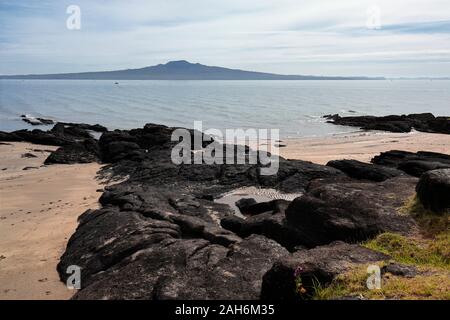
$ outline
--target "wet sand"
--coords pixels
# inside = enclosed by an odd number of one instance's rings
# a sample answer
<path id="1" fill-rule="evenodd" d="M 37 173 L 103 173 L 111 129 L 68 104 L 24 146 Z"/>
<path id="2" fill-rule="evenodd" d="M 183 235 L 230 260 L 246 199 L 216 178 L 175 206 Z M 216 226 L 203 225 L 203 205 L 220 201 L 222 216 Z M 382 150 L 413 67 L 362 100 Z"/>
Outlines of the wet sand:
<path id="1" fill-rule="evenodd" d="M 99 193 L 95 191 L 102 187 L 95 178 L 100 164 L 59 165 L 41 166 L 51 150 L 57 147 L 34 145 L 27 143 L 12 143 L 10 144 L 0 144 L 0 299 L 69 299 L 73 293 L 60 281 L 56 270 L 56 266 L 69 238 L 76 228 L 78 216 L 87 209 L 98 207 Z M 37 157 L 21 157 L 26 153 L 31 153 Z M 28 170 L 22 169 L 30 166 Z"/>

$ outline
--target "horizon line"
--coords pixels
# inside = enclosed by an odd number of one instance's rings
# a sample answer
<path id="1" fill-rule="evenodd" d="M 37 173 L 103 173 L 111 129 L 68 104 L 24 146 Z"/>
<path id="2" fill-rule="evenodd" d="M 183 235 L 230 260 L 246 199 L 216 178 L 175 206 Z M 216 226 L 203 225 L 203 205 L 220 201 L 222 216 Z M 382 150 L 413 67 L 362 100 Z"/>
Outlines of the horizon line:
<path id="1" fill-rule="evenodd" d="M 428 80 L 450 80 L 450 76 L 441 76 L 441 77 L 421 75 L 422 76 L 398 76 L 388 77 L 380 75 L 376 76 L 354 75 L 350 76 L 338 75 L 323 75 L 301 74 L 284 74 L 261 71 L 238 69 L 213 65 L 207 65 L 197 62 L 191 62 L 181 59 L 183 60 L 170 60 L 165 63 L 161 63 L 153 65 L 149 65 L 141 67 L 120 69 L 84 71 L 51 73 L 37 73 L 15 74 L 0 74 L 0 77 L 15 77 L 38 76 L 66 75 L 75 74 L 82 74 L 97 73 L 126 71 L 137 70 L 159 66 L 166 65 L 173 63 L 181 62 L 192 65 L 198 65 L 215 68 L 222 68 L 236 71 L 257 73 L 270 75 L 283 76 L 290 77 L 288 76 L 297 77 L 314 77 L 321 78 L 319 77 L 332 78 L 365 78 L 381 80 L 382 77 L 385 80 L 416 80 L 421 79 Z M 83 80 L 81 79 L 43 79 L 46 80 Z M 20 79 L 23 80 L 44 80 L 42 79 Z M 140 79 L 143 80 L 159 80 L 157 79 Z M 285 79 L 288 80 L 301 80 L 299 79 Z M 128 79 L 131 80 L 140 80 L 138 79 Z M 184 80 L 182 79 L 173 79 L 176 80 Z M 202 80 L 200 79 L 191 79 L 194 80 Z"/>

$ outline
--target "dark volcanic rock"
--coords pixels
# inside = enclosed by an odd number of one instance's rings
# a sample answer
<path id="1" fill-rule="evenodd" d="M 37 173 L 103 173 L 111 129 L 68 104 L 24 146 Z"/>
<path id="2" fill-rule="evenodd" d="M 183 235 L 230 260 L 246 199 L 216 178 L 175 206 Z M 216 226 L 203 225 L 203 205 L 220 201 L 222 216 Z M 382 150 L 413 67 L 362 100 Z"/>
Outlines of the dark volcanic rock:
<path id="1" fill-rule="evenodd" d="M 239 203 L 240 207 L 238 206 L 242 214 L 249 215 L 257 215 L 265 212 L 269 212 L 269 211 L 274 213 L 279 212 L 284 212 L 284 210 L 287 206 L 289 202 L 284 200 L 279 199 L 281 200 L 275 200 L 264 202 L 255 202 L 251 204 L 248 204 L 245 206 L 241 204 L 243 203 Z M 236 204 L 237 206 L 238 204 L 239 200 Z M 243 200 L 242 198 L 240 201 Z M 253 200 L 254 202 L 254 199 L 250 199 Z"/>
<path id="2" fill-rule="evenodd" d="M 323 185 L 296 199 L 290 204 L 286 211 L 286 216 L 289 224 L 293 226 L 304 236 L 317 245 L 329 243 L 335 240 L 341 240 L 351 242 L 356 242 L 368 239 L 379 233 L 390 231 L 407 234 L 415 224 L 411 217 L 398 214 L 398 210 L 408 198 L 414 195 L 414 187 L 417 182 L 416 178 L 405 178 L 397 177 L 378 183 L 338 183 Z"/>
<path id="3" fill-rule="evenodd" d="M 58 146 L 68 144 L 73 142 L 73 140 L 65 137 L 58 136 L 48 131 L 44 131 L 37 129 L 31 131 L 27 130 L 19 130 L 9 133 L 4 132 L 0 132 L 0 140 L 5 141 L 16 141 L 18 142 L 23 141 L 38 144 Z"/>
<path id="4" fill-rule="evenodd" d="M 21 142 L 21 141 L 45 145 L 64 146 L 82 142 L 87 139 L 92 140 L 93 139 L 91 135 L 87 130 L 93 130 L 91 129 L 101 130 L 101 128 L 97 128 L 98 125 L 91 126 L 83 124 L 79 125 L 75 124 L 56 123 L 50 131 L 44 131 L 37 129 L 31 130 L 18 130 L 10 133 L 4 132 L 0 132 L 0 141 L 14 141 Z"/>
<path id="5" fill-rule="evenodd" d="M 328 122 L 339 125 L 355 126 L 365 130 L 380 130 L 394 132 L 410 132 L 412 128 L 417 130 L 426 132 L 450 134 L 450 117 L 435 117 L 430 113 L 425 113 L 421 114 L 399 115 L 380 116 L 382 117 L 370 116 L 358 116 L 342 117 L 337 114 L 323 116 L 329 120 Z"/>
<path id="6" fill-rule="evenodd" d="M 148 219 L 136 212 L 130 211 L 126 211 L 118 212 L 117 210 L 109 208 L 105 208 L 94 212 L 90 211 L 85 213 L 86 217 L 81 217 L 80 224 L 77 230 L 68 242 L 67 248 L 57 268 L 64 282 L 68 276 L 66 272 L 67 267 L 71 265 L 76 265 L 82 267 L 82 283 L 88 284 L 92 275 L 105 270 L 136 252 L 153 244 L 158 243 L 166 239 L 172 239 L 179 238 L 181 234 L 178 225 L 163 221 Z"/>
<path id="7" fill-rule="evenodd" d="M 303 192 L 310 182 L 315 179 L 324 178 L 335 178 L 344 176 L 343 172 L 337 169 L 300 160 L 287 160 L 280 157 L 279 169 L 276 175 L 264 176 L 259 176 L 258 182 L 265 187 L 273 187 L 285 192 L 295 193 L 296 192 Z"/>
<path id="8" fill-rule="evenodd" d="M 424 207 L 432 210 L 436 212 L 442 212 L 450 209 L 450 169 L 441 169 L 425 172 L 421 177 L 416 187 L 417 195 Z"/>
<path id="9" fill-rule="evenodd" d="M 416 153 L 396 150 L 383 152 L 379 155 L 374 157 L 371 161 L 372 163 L 396 168 L 416 177 L 420 177 L 425 172 L 431 170 L 445 168 L 450 168 L 450 155 L 432 152 L 420 151 Z"/>
<path id="10" fill-rule="evenodd" d="M 247 237 L 253 234 L 259 234 L 276 241 L 286 248 L 291 251 L 296 247 L 300 245 L 311 247 L 316 244 L 298 229 L 287 222 L 284 213 L 270 213 L 264 213 L 245 219 L 237 217 L 227 217 L 221 220 L 221 226 L 226 229 L 232 231 L 241 237 Z"/>
<path id="11" fill-rule="evenodd" d="M 306 291 L 304 296 L 312 296 L 314 293 L 314 282 L 317 281 L 322 285 L 326 286 L 338 275 L 347 271 L 360 264 L 373 263 L 389 259 L 389 257 L 381 253 L 359 246 L 338 241 L 327 245 L 308 250 L 300 250 L 275 262 L 271 269 L 264 275 L 261 293 L 261 299 L 276 301 L 292 301 L 299 300 L 301 296 L 296 291 L 294 272 L 297 270 L 301 278 L 302 284 Z"/>
<path id="12" fill-rule="evenodd" d="M 448 117 L 436 117 L 434 120 L 428 121 L 427 126 L 428 124 L 428 129 L 423 129 L 420 131 L 435 132 L 449 134 L 450 134 L 450 118 Z"/>
<path id="13" fill-rule="evenodd" d="M 81 123 L 76 123 L 58 122 L 61 124 L 67 127 L 72 127 L 81 129 L 88 130 L 96 132 L 106 132 L 107 130 L 107 128 L 101 125 L 97 124 L 93 125 Z"/>
<path id="14" fill-rule="evenodd" d="M 115 141 L 110 143 L 105 147 L 103 149 L 103 157 L 104 161 L 111 162 L 113 163 L 127 158 L 131 158 L 135 155 L 134 151 L 140 150 L 139 145 L 133 142 L 121 141 Z"/>
<path id="15" fill-rule="evenodd" d="M 260 234 L 276 241 L 286 248 L 291 251 L 299 245 L 311 247 L 315 245 L 307 236 L 303 234 L 297 229 L 288 223 L 285 217 L 285 211 L 290 202 L 285 200 L 273 200 L 273 201 L 262 203 L 267 208 L 264 208 L 263 212 L 245 219 L 235 216 L 229 216 L 222 219 L 220 223 L 222 227 L 235 233 L 243 238 L 247 237 L 253 234 Z"/>
<path id="16" fill-rule="evenodd" d="M 24 141 L 37 144 L 61 146 L 60 148 L 50 154 L 50 156 L 46 159 L 45 164 L 63 163 L 65 164 L 78 163 L 99 162 L 101 159 L 101 151 L 97 142 L 87 130 L 103 131 L 107 129 L 99 125 L 94 125 L 66 123 L 56 123 L 50 131 L 34 130 L 20 130 L 9 133 L 0 132 L 0 140 L 11 141 Z"/>
<path id="17" fill-rule="evenodd" d="M 417 269 L 414 265 L 408 265 L 400 264 L 393 262 L 390 263 L 382 267 L 381 270 L 382 273 L 390 273 L 394 275 L 410 278 L 414 277 L 419 273 Z"/>
<path id="18" fill-rule="evenodd" d="M 400 171 L 375 165 L 355 163 L 349 165 L 359 169 L 349 171 L 371 172 L 366 175 L 373 180 L 387 180 L 379 183 L 355 181 L 339 169 L 299 160 L 280 159 L 278 174 L 270 176 L 262 176 L 260 164 L 174 164 L 171 158 L 172 147 L 178 142 L 171 141 L 172 128 L 150 124 L 141 129 L 105 131 L 98 141 L 88 136 L 87 128 L 62 124 L 55 127 L 51 135 L 56 138 L 63 138 L 70 141 L 51 155 L 50 160 L 60 163 L 100 160 L 109 163 L 101 172 L 117 178 L 127 178 L 122 182 L 105 188 L 99 200 L 102 206 L 99 210 L 89 210 L 80 217 L 79 226 L 69 242 L 58 268 L 62 281 L 68 277 L 65 271 L 70 264 L 82 267 L 82 289 L 76 294 L 75 299 L 256 299 L 260 296 L 262 276 L 276 260 L 301 247 L 312 247 L 337 240 L 360 241 L 385 231 L 408 233 L 415 224 L 410 217 L 397 215 L 397 210 L 406 198 L 413 194 L 417 179 L 395 177 Z M 267 187 L 289 192 L 309 192 L 293 202 L 279 200 L 257 203 L 248 199 L 237 203 L 247 219 L 237 218 L 229 206 L 213 201 L 228 192 L 245 186 Z M 231 157 L 247 159 L 255 153 L 247 147 L 239 147 Z M 206 141 L 200 146 L 190 146 L 191 160 L 200 148 L 216 142 Z M 193 136 L 202 134 L 191 129 Z"/>
<path id="19" fill-rule="evenodd" d="M 21 115 L 22 120 L 27 123 L 33 125 L 50 125 L 54 124 L 54 121 L 50 119 L 47 119 L 38 117 L 36 118 L 24 115 Z"/>
<path id="20" fill-rule="evenodd" d="M 93 138 L 91 134 L 86 130 L 80 127 L 76 126 L 68 126 L 62 123 L 58 123 L 54 125 L 54 127 L 49 131 L 51 132 L 58 136 L 61 136 L 75 140 L 84 139 L 88 139 Z"/>
<path id="21" fill-rule="evenodd" d="M 100 162 L 101 157 L 99 148 L 97 142 L 93 139 L 87 139 L 82 142 L 77 142 L 63 146 L 59 148 L 55 151 L 50 154 L 45 161 L 44 164 L 68 164 L 81 163 Z"/>
<path id="22" fill-rule="evenodd" d="M 26 170 L 24 171 L 34 169 L 38 169 L 38 167 L 30 166 L 26 166 L 28 167 L 25 167 L 21 170 Z"/>
<path id="23" fill-rule="evenodd" d="M 12 132 L 6 132 L 0 131 L 0 141 L 12 141 L 10 142 L 22 141 L 22 140 L 19 136 Z"/>
<path id="24" fill-rule="evenodd" d="M 287 254 L 286 250 L 273 241 L 260 236 L 253 236 L 228 248 L 200 239 L 184 239 L 166 238 L 157 243 L 151 244 L 118 262 L 103 272 L 92 275 L 84 287 L 75 295 L 74 299 L 227 299 L 257 299 L 260 294 L 263 274 L 271 267 L 273 261 Z"/>
<path id="25" fill-rule="evenodd" d="M 244 213 L 247 207 L 248 207 L 257 203 L 255 199 L 251 198 L 242 198 L 235 202 L 235 204 L 242 214 L 243 213 Z"/>
<path id="26" fill-rule="evenodd" d="M 369 180 L 379 182 L 398 176 L 403 175 L 403 172 L 399 170 L 379 165 L 369 164 L 355 160 L 335 160 L 327 162 L 327 165 L 340 170 L 344 172 L 351 177 L 356 179 L 363 180 Z"/>
<path id="27" fill-rule="evenodd" d="M 412 161 L 407 161 L 399 163 L 398 168 L 398 169 L 403 171 L 408 174 L 414 176 L 419 177 L 424 173 L 431 170 L 450 168 L 450 165 L 445 163 L 439 162 L 415 160 L 410 160 Z"/>
<path id="28" fill-rule="evenodd" d="M 171 136 L 173 129 L 162 125 L 146 124 L 143 129 L 135 129 L 127 131 L 116 130 L 111 132 L 106 132 L 100 137 L 99 144 L 103 154 L 103 160 L 106 162 L 114 163 L 124 159 L 138 160 L 140 161 L 149 157 L 144 153 L 148 153 L 151 150 L 164 148 L 169 151 L 166 155 L 170 155 Z M 170 157 L 168 157 L 165 161 L 166 162 L 170 161 Z"/>
<path id="29" fill-rule="evenodd" d="M 31 153 L 25 153 L 20 156 L 23 158 L 36 158 L 37 156 Z"/>

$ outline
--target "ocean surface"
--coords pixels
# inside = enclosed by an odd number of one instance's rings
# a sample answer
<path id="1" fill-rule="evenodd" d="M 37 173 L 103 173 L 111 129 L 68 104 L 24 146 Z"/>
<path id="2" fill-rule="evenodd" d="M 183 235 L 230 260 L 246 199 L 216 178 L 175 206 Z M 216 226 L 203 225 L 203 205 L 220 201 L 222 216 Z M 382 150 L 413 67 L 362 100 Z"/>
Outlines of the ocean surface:
<path id="1" fill-rule="evenodd" d="M 450 115 L 450 81 L 442 80 L 326 81 L 120 81 L 117 85 L 113 80 L 0 80 L 0 130 L 9 131 L 32 127 L 19 119 L 21 114 L 70 122 L 99 123 L 111 129 L 125 129 L 141 127 L 146 123 L 154 123 L 192 128 L 195 121 L 203 121 L 203 128 L 233 129 L 240 128 L 256 128 L 279 129 L 281 137 L 301 137 L 320 136 L 355 131 L 356 128 L 337 126 L 325 123 L 322 115 L 338 113 L 342 115 L 380 115 L 431 112 L 437 115 Z"/>

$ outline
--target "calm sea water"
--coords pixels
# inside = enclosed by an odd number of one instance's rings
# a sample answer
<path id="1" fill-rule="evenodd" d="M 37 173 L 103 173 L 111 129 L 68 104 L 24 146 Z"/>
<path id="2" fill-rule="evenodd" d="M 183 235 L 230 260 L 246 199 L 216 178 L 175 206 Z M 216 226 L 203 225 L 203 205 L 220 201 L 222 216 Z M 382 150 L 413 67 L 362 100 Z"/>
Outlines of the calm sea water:
<path id="1" fill-rule="evenodd" d="M 140 127 L 149 122 L 176 126 L 193 127 L 193 121 L 203 121 L 204 128 L 279 128 L 281 137 L 320 136 L 336 133 L 353 131 L 356 129 L 328 124 L 321 118 L 324 114 L 337 113 L 348 115 L 359 115 L 363 114 L 380 115 L 431 112 L 437 115 L 450 115 L 450 81 L 405 80 L 401 81 L 120 81 L 117 85 L 113 81 L 67 80 L 0 80 L 0 130 L 7 131 L 31 127 L 18 118 L 22 114 L 45 117 L 61 121 L 100 123 L 112 129 L 117 128 L 123 129 Z"/>

